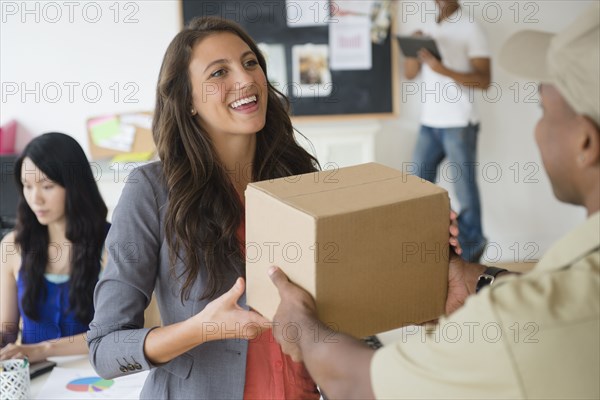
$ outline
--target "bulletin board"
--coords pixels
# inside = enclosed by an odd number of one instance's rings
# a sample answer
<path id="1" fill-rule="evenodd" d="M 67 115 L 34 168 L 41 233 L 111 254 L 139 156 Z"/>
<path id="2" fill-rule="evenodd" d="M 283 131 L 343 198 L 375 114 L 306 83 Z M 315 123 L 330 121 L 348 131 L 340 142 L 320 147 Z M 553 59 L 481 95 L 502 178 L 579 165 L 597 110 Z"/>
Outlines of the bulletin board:
<path id="1" fill-rule="evenodd" d="M 148 112 L 130 112 L 132 113 L 113 114 L 97 116 L 88 119 L 86 123 L 90 151 L 92 160 L 131 161 L 139 162 L 151 160 L 156 152 L 151 128 L 152 118 L 152 113 Z"/>
<path id="2" fill-rule="evenodd" d="M 299 84 L 298 66 L 293 63 L 298 60 L 296 51 L 300 46 L 310 44 L 318 48 L 328 44 L 331 49 L 329 24 L 337 20 L 335 8 L 328 15 L 322 1 L 303 1 L 311 6 L 315 20 L 326 22 L 315 26 L 290 26 L 287 14 L 289 9 L 297 13 L 295 6 L 284 0 L 256 1 L 219 1 L 181 0 L 182 24 L 186 24 L 193 18 L 199 16 L 217 16 L 233 20 L 240 24 L 257 43 L 262 43 L 279 48 L 284 55 L 286 85 L 274 86 L 287 96 L 291 104 L 291 113 L 295 120 L 366 118 L 394 118 L 398 112 L 398 89 L 397 47 L 393 41 L 393 25 L 387 30 L 385 39 L 380 43 L 372 43 L 371 49 L 372 55 L 370 69 L 344 70 L 330 69 L 330 84 L 323 92 L 297 96 Z M 271 81 L 273 71 L 269 70 L 267 74 Z M 296 5 L 302 0 L 295 0 Z"/>

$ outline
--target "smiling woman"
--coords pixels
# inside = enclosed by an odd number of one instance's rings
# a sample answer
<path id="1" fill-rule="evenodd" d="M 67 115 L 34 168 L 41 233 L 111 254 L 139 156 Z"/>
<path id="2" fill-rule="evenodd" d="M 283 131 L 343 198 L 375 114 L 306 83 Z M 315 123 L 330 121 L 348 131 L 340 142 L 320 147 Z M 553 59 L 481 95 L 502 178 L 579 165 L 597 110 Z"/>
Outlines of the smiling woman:
<path id="1" fill-rule="evenodd" d="M 244 277 L 244 189 L 249 182 L 312 172 L 318 168 L 318 162 L 296 142 L 288 111 L 288 100 L 267 81 L 265 60 L 252 39 L 236 24 L 226 20 L 206 17 L 194 20 L 175 37 L 167 49 L 159 75 L 152 133 L 161 161 L 141 167 L 125 187 L 113 216 L 113 227 L 107 241 L 110 254 L 106 270 L 96 289 L 96 314 L 88 337 L 91 361 L 100 376 L 108 378 L 152 369 L 141 394 L 146 398 L 319 398 L 318 392 L 303 365 L 284 355 L 274 340 L 266 320 L 245 305 Z M 154 291 L 164 326 L 144 330 L 143 313 Z"/>
<path id="2" fill-rule="evenodd" d="M 189 69 L 193 96 L 192 105 L 198 119 L 213 142 L 225 142 L 237 135 L 251 135 L 244 139 L 248 143 L 249 156 L 255 143 L 253 136 L 265 126 L 267 103 L 267 83 L 265 74 L 258 62 L 256 55 L 240 37 L 231 33 L 225 32 L 212 35 L 194 46 Z M 249 163 L 253 160 L 248 158 Z"/>

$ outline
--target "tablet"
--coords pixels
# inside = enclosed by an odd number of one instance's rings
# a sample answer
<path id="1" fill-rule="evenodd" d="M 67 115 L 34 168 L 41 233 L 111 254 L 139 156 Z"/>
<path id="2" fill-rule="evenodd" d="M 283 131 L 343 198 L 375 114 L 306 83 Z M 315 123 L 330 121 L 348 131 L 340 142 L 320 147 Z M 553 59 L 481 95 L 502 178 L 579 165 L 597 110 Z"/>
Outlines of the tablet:
<path id="1" fill-rule="evenodd" d="M 412 57 L 416 58 L 419 50 L 423 48 L 427 49 L 434 57 L 441 61 L 441 54 L 433 38 L 427 37 L 403 36 L 397 36 L 398 42 L 404 56 L 408 57 Z"/>

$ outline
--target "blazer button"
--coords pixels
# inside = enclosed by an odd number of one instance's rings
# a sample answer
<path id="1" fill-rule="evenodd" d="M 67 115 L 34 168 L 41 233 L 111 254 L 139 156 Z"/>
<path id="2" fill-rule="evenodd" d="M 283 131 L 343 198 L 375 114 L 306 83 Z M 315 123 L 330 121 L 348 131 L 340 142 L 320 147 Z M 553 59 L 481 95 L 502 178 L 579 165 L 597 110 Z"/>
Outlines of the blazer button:
<path id="1" fill-rule="evenodd" d="M 135 369 L 140 370 L 142 369 L 142 367 L 139 363 L 135 363 L 134 365 Z"/>
<path id="2" fill-rule="evenodd" d="M 129 363 L 127 366 L 127 369 L 130 371 L 134 371 L 135 369 L 134 365 L 133 365 Z"/>
<path id="3" fill-rule="evenodd" d="M 128 371 L 128 368 L 122 365 L 121 365 L 119 369 L 120 371 L 124 373 Z"/>

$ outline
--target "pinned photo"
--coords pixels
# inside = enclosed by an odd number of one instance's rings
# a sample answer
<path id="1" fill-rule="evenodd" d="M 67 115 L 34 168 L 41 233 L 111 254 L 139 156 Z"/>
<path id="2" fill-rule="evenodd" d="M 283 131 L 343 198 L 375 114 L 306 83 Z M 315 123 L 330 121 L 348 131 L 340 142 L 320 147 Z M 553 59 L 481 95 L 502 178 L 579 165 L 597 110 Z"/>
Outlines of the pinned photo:
<path id="1" fill-rule="evenodd" d="M 258 43 L 257 45 L 264 57 L 267 65 L 268 77 L 270 83 L 278 90 L 285 94 L 288 87 L 286 62 L 285 53 L 285 48 L 283 44 L 276 44 Z"/>
<path id="2" fill-rule="evenodd" d="M 332 91 L 332 83 L 331 72 L 329 66 L 329 45 L 324 45 L 305 44 L 307 45 L 297 45 L 292 47 L 293 85 L 293 96 L 298 97 L 322 97 L 329 96 Z"/>

